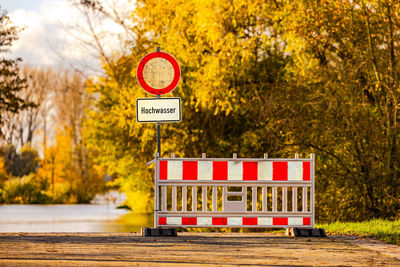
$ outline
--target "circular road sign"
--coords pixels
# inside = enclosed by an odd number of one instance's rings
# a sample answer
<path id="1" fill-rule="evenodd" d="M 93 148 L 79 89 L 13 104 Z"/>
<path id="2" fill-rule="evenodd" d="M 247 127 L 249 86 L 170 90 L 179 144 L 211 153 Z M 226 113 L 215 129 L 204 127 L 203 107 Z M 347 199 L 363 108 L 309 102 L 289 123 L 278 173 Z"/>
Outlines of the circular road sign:
<path id="1" fill-rule="evenodd" d="M 139 63 L 137 70 L 137 78 L 139 83 L 143 89 L 152 94 L 157 95 L 161 95 L 166 94 L 172 91 L 178 85 L 180 78 L 180 68 L 178 63 L 174 57 L 164 52 L 152 52 L 143 57 Z"/>

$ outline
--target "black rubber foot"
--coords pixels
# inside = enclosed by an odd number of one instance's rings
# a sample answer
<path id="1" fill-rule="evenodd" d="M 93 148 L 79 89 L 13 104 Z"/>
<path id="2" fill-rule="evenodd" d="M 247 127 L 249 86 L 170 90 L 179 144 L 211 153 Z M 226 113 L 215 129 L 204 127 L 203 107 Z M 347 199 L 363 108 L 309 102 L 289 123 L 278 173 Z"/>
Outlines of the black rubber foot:
<path id="1" fill-rule="evenodd" d="M 147 228 L 147 227 L 141 229 L 141 235 L 150 237 L 153 236 L 177 236 L 177 232 L 176 229 L 172 228 Z"/>
<path id="2" fill-rule="evenodd" d="M 324 229 L 316 228 L 309 229 L 297 228 L 288 228 L 286 233 L 288 236 L 305 237 L 326 237 L 326 233 Z"/>

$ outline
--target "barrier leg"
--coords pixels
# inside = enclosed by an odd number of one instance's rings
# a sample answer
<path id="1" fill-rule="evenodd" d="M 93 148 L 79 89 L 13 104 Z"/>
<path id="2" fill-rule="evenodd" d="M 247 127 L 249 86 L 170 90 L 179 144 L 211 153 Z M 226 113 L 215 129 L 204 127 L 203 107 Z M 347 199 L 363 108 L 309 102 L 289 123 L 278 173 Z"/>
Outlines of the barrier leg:
<path id="1" fill-rule="evenodd" d="M 177 235 L 177 230 L 174 228 L 149 228 L 145 227 L 147 228 L 141 228 L 141 236 L 149 237 L 156 236 L 171 236 L 176 237 Z"/>
<path id="2" fill-rule="evenodd" d="M 324 229 L 318 228 L 305 229 L 303 228 L 287 228 L 286 230 L 286 234 L 287 236 L 304 237 L 326 237 L 326 233 Z"/>

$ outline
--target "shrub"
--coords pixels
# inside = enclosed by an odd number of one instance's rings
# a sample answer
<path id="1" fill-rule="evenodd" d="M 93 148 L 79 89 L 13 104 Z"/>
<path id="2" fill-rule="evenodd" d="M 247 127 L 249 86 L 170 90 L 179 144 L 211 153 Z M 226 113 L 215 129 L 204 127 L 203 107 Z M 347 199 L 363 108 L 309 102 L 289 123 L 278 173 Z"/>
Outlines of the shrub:
<path id="1" fill-rule="evenodd" d="M 3 186 L 0 190 L 0 203 L 15 204 L 43 204 L 50 203 L 51 201 L 50 197 L 46 194 L 47 184 L 42 181 L 36 179 L 36 177 L 34 174 L 30 174 L 21 178 L 13 178 L 5 182 Z"/>

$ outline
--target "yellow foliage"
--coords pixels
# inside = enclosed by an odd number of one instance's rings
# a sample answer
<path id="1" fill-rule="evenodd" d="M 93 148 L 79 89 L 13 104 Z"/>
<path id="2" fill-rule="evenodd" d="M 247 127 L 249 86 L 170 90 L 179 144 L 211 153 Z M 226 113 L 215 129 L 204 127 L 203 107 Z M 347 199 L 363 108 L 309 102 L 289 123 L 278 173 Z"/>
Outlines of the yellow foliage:
<path id="1" fill-rule="evenodd" d="M 132 207 L 134 213 L 137 214 L 145 214 L 150 212 L 149 207 L 149 203 L 153 202 L 152 196 L 147 192 L 145 192 L 138 190 L 133 191 L 129 190 L 125 191 L 125 192 L 127 196 L 127 200 L 126 204 L 130 207 Z"/>
<path id="2" fill-rule="evenodd" d="M 44 152 L 44 159 L 42 164 L 38 171 L 38 175 L 44 178 L 50 182 L 56 184 L 65 182 L 66 178 L 66 173 L 68 170 L 65 165 L 71 161 L 71 138 L 68 133 L 69 132 L 64 132 L 59 129 L 56 133 L 56 139 L 54 145 L 46 148 Z"/>
<path id="3" fill-rule="evenodd" d="M 0 182 L 2 182 L 7 180 L 11 177 L 10 176 L 7 172 L 5 168 L 4 162 L 3 158 L 0 157 Z"/>
<path id="4" fill-rule="evenodd" d="M 152 207 L 153 181 L 154 169 L 144 164 L 153 158 L 156 151 L 156 138 L 155 125 L 135 123 L 135 99 L 141 97 L 150 97 L 136 82 L 136 65 L 145 54 L 155 51 L 156 47 L 175 56 L 182 69 L 182 78 L 178 87 L 169 96 L 181 96 L 183 107 L 182 123 L 162 124 L 162 157 L 172 152 L 179 156 L 199 157 L 204 151 L 213 157 L 226 157 L 233 152 L 239 152 L 245 157 L 260 157 L 264 151 L 277 156 L 318 151 L 322 156 L 317 168 L 322 178 L 317 186 L 323 192 L 318 199 L 321 204 L 319 218 L 330 220 L 337 214 L 349 217 L 359 206 L 364 208 L 358 213 L 360 218 L 369 214 L 395 214 L 398 188 L 399 144 L 398 124 L 399 70 L 395 55 L 399 54 L 399 45 L 396 41 L 390 42 L 389 23 L 399 20 L 399 5 L 392 7 L 381 1 L 371 1 L 313 0 L 295 1 L 195 0 L 179 1 L 139 0 L 134 15 L 135 25 L 132 30 L 137 38 L 128 53 L 104 64 L 106 75 L 87 89 L 99 96 L 95 112 L 89 112 L 90 142 L 101 150 L 100 160 L 105 169 L 116 177 L 127 194 L 132 208 L 141 212 Z M 345 192 L 344 203 L 335 212 L 336 203 L 329 197 L 337 191 Z M 400 29 L 396 23 L 392 23 L 396 34 Z M 383 186 L 379 179 L 385 180 L 387 185 Z M 392 194 L 388 199 L 384 194 Z"/>

